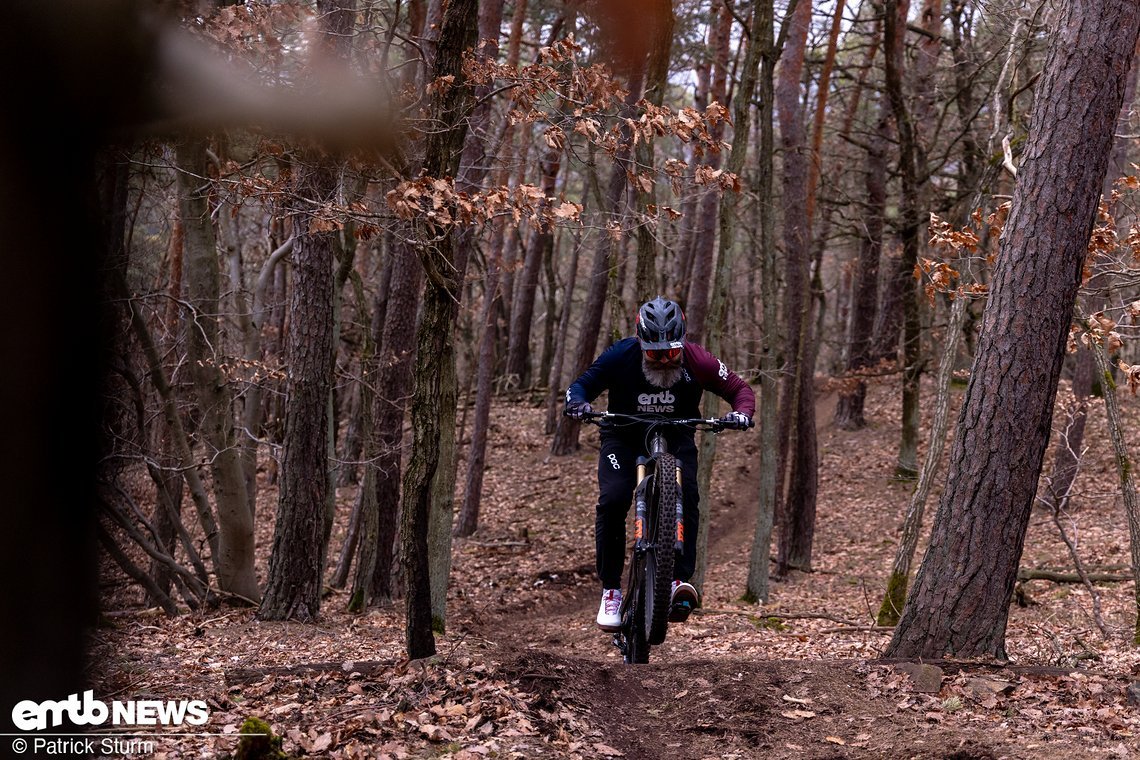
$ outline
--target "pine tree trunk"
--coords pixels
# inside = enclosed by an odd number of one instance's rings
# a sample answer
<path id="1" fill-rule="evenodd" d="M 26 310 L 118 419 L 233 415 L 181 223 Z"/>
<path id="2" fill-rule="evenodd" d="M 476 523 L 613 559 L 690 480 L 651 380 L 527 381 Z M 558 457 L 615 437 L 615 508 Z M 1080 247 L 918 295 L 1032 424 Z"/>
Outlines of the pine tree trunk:
<path id="1" fill-rule="evenodd" d="M 932 529 L 930 543 L 886 655 L 892 657 L 990 656 L 1005 659 L 1005 629 L 1019 561 L 1049 435 L 1056 389 L 1080 277 L 1140 23 L 1140 7 L 1129 0 L 1080 0 L 1065 6 L 1044 64 L 1026 148 L 996 263 L 976 356 L 951 452 L 947 484 Z"/>
<path id="2" fill-rule="evenodd" d="M 331 483 L 329 461 L 332 378 L 334 369 L 335 301 L 334 253 L 338 231 L 313 230 L 321 205 L 335 201 L 339 173 L 326 157 L 310 155 L 297 172 L 295 183 L 296 194 L 314 204 L 293 214 L 293 228 L 296 235 L 292 263 L 294 277 L 287 351 L 289 371 L 286 386 L 285 434 L 277 517 L 265 596 L 258 616 L 263 620 L 315 621 L 319 611 L 329 524 L 328 512 Z M 324 34 L 313 56 L 334 55 L 343 58 L 351 40 L 355 17 L 355 0 L 319 0 L 318 9 Z"/>
<path id="3" fill-rule="evenodd" d="M 289 372 L 286 389 L 284 453 L 280 477 L 280 498 L 265 599 L 260 612 L 261 619 L 315 621 L 319 608 L 323 559 L 322 553 L 328 483 L 328 401 L 331 388 L 333 352 L 333 258 L 331 232 L 308 232 L 312 218 L 299 214 L 294 220 L 297 237 L 291 264 L 294 277 L 289 336 L 287 347 Z M 329 169 L 304 169 L 298 178 L 298 193 L 306 198 L 332 200 L 337 175 Z"/>

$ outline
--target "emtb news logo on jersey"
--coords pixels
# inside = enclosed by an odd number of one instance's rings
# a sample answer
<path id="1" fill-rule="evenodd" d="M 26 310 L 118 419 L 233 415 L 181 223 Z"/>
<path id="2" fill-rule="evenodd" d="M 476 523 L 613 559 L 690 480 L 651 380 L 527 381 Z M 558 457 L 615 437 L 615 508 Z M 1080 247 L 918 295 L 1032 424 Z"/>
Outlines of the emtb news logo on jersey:
<path id="1" fill-rule="evenodd" d="M 672 392 L 667 390 L 657 393 L 643 393 L 638 395 L 638 411 L 643 412 L 673 412 L 676 398 Z"/>

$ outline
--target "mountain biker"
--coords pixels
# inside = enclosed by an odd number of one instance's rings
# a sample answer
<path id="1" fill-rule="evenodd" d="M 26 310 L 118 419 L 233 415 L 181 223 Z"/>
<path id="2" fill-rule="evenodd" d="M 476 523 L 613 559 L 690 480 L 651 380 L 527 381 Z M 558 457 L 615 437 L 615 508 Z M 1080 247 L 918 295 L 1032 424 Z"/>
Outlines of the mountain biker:
<path id="1" fill-rule="evenodd" d="M 684 340 L 686 320 L 679 304 L 660 296 L 641 305 L 636 318 L 636 336 L 622 339 L 605 350 L 567 390 L 564 414 L 580 420 L 594 410 L 589 403 L 608 390 L 608 409 L 611 413 L 656 415 L 676 419 L 701 417 L 699 403 L 704 390 L 712 391 L 730 403 L 734 410 L 721 419 L 727 428 L 750 428 L 755 409 L 755 394 L 750 386 L 701 345 Z M 596 624 L 605 631 L 620 631 L 621 580 L 625 551 L 625 522 L 635 487 L 637 457 L 646 455 L 647 425 L 603 427 L 598 465 L 599 496 L 595 524 L 597 570 L 603 590 Z M 697 530 L 699 523 L 699 495 L 697 485 L 697 453 L 692 430 L 675 427 L 666 433 L 670 452 L 674 453 L 682 470 L 684 549 L 675 559 L 669 621 L 682 623 L 699 602 L 696 590 L 688 581 L 695 570 Z"/>

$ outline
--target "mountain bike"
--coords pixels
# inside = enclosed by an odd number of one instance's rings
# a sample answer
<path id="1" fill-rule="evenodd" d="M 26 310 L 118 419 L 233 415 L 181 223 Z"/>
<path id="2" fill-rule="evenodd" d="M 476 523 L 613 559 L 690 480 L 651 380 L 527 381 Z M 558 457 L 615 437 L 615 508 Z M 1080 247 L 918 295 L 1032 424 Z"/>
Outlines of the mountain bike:
<path id="1" fill-rule="evenodd" d="M 629 562 L 621 609 L 621 630 L 614 634 L 613 644 L 622 652 L 625 664 L 648 663 L 650 648 L 664 643 L 668 628 L 675 556 L 683 548 L 684 534 L 681 469 L 674 455 L 669 452 L 665 431 L 673 427 L 716 432 L 736 428 L 719 419 L 669 419 L 654 415 L 633 415 L 604 412 L 589 412 L 581 420 L 605 428 L 615 428 L 627 424 L 647 425 L 646 440 L 648 456 L 638 457 L 634 504 L 634 541 Z"/>

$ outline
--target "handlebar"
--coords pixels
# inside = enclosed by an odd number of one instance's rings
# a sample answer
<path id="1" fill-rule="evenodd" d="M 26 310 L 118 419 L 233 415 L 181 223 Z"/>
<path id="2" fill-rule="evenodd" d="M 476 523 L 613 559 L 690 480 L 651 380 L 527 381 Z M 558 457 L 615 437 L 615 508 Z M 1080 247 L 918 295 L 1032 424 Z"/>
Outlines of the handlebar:
<path id="1" fill-rule="evenodd" d="M 715 433 L 727 430 L 742 430 L 735 425 L 726 423 L 723 418 L 687 418 L 679 419 L 662 417 L 655 415 L 640 415 L 604 412 L 589 412 L 580 417 L 581 422 L 603 426 L 607 424 L 615 426 L 622 423 L 633 424 L 646 424 L 652 426 L 679 427 L 687 427 L 697 430 L 708 430 Z"/>

